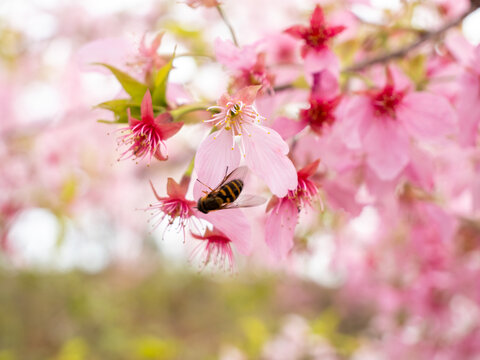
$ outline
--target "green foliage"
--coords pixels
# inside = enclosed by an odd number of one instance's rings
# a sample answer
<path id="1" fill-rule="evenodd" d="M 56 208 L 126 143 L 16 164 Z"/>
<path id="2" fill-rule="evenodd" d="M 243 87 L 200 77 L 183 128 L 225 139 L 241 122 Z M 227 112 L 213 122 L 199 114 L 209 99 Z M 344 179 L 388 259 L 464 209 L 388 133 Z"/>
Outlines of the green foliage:
<path id="1" fill-rule="evenodd" d="M 60 352 L 55 358 L 55 360 L 86 360 L 88 353 L 88 346 L 84 340 L 80 338 L 74 338 L 67 341 L 61 348 Z"/>
<path id="2" fill-rule="evenodd" d="M 239 319 L 239 323 L 240 327 L 243 330 L 245 342 L 238 347 L 242 348 L 251 358 L 258 358 L 260 354 L 262 347 L 267 340 L 269 336 L 269 332 L 266 325 L 260 318 L 250 316 L 248 317 L 244 317 Z"/>
<path id="3" fill-rule="evenodd" d="M 171 60 L 158 71 L 155 75 L 154 88 L 152 96 L 152 100 L 153 104 L 167 107 L 166 95 L 166 91 L 168 78 L 170 72 L 172 68 L 173 60 L 176 54 L 173 54 Z"/>
<path id="4" fill-rule="evenodd" d="M 0 350 L 0 360 L 15 360 L 16 358 L 13 353 L 12 351 L 8 350 Z"/>
<path id="5" fill-rule="evenodd" d="M 176 357 L 179 352 L 179 344 L 175 340 L 167 339 L 163 339 L 153 336 L 143 336 L 134 340 L 134 347 L 133 354 L 132 358 L 136 359 L 155 360 L 171 359 Z"/>
<path id="6" fill-rule="evenodd" d="M 99 120 L 99 122 L 108 123 L 128 123 L 127 109 L 130 109 L 131 116 L 138 119 L 141 119 L 141 103 L 146 92 L 150 90 L 152 92 L 152 101 L 154 112 L 158 114 L 166 111 L 167 106 L 166 93 L 168 78 L 172 65 L 175 54 L 173 54 L 172 59 L 157 72 L 154 75 L 154 83 L 151 89 L 145 84 L 140 82 L 121 70 L 107 64 L 101 63 L 96 63 L 109 69 L 119 82 L 123 88 L 132 98 L 126 99 L 115 99 L 103 102 L 94 107 L 104 109 L 113 112 L 115 121 Z"/>
<path id="7" fill-rule="evenodd" d="M 141 101 L 146 92 L 148 88 L 146 85 L 138 81 L 132 77 L 128 74 L 110 65 L 103 63 L 96 63 L 107 68 L 108 68 L 117 79 L 125 91 L 131 96 L 134 101 Z"/>
<path id="8" fill-rule="evenodd" d="M 421 86 L 426 83 L 427 76 L 426 75 L 426 63 L 427 57 L 423 54 L 419 54 L 407 60 L 400 61 L 400 65 L 402 69 L 417 86 L 417 90 L 422 90 Z"/>
<path id="9" fill-rule="evenodd" d="M 309 314 L 318 313 L 326 306 L 330 306 L 325 290 L 311 283 L 290 283 L 284 278 L 258 277 L 227 277 L 223 279 L 205 277 L 187 272 L 158 269 L 154 271 L 116 268 L 97 275 L 88 275 L 74 272 L 62 274 L 19 273 L 15 274 L 0 271 L 0 281 L 2 288 L 0 295 L 0 350 L 0 360 L 147 360 L 151 359 L 188 360 L 200 360 L 217 359 L 220 349 L 226 344 L 237 346 L 251 359 L 259 359 L 265 342 L 276 335 L 285 315 L 293 312 L 308 318 Z M 353 344 L 352 335 L 338 331 L 343 317 L 337 314 L 328 316 L 324 314 L 314 324 L 313 329 L 348 354 Z M 293 298 L 286 303 L 285 296 L 278 296 L 280 291 L 291 293 Z M 302 303 L 296 302 L 297 294 L 301 294 Z"/>
<path id="10" fill-rule="evenodd" d="M 322 312 L 320 316 L 312 323 L 313 332 L 320 335 L 329 341 L 337 350 L 340 354 L 349 355 L 359 346 L 358 341 L 355 337 L 348 334 L 345 334 L 339 331 L 340 323 L 342 319 L 339 313 L 334 308 L 328 308 Z"/>

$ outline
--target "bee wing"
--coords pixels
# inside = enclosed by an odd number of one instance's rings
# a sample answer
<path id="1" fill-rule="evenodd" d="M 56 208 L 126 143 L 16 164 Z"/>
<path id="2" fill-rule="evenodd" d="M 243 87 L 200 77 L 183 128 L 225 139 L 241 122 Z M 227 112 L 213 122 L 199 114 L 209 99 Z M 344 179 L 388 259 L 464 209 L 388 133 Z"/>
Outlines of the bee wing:
<path id="1" fill-rule="evenodd" d="M 228 174 L 225 178 L 222 184 L 226 183 L 232 180 L 239 179 L 243 181 L 245 178 L 248 172 L 248 167 L 244 166 L 242 166 L 237 168 Z"/>
<path id="2" fill-rule="evenodd" d="M 248 194 L 241 194 L 234 202 L 226 204 L 226 205 L 221 208 L 224 209 L 235 208 L 246 207 L 251 207 L 258 206 L 266 202 L 265 198 L 260 196 Z"/>
<path id="3" fill-rule="evenodd" d="M 225 176 L 219 184 L 213 189 L 212 188 L 212 192 L 216 191 L 225 184 L 230 181 L 236 179 L 244 180 L 248 172 L 248 167 L 244 166 L 242 166 L 235 169 L 229 173 L 225 175 Z"/>

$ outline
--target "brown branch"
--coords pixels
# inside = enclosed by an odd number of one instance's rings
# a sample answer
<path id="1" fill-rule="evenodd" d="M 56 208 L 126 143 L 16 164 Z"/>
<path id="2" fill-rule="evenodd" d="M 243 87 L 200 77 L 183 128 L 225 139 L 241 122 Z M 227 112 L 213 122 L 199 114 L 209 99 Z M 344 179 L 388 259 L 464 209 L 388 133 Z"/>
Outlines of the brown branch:
<path id="1" fill-rule="evenodd" d="M 229 30 L 232 37 L 233 42 L 238 48 L 238 42 L 233 28 L 231 24 L 225 15 L 220 5 L 217 5 L 216 7 L 219 14 L 225 24 Z"/>
<path id="2" fill-rule="evenodd" d="M 344 69 L 343 72 L 353 72 L 360 71 L 373 65 L 382 63 L 386 63 L 394 59 L 404 57 L 409 53 L 424 43 L 436 39 L 445 33 L 445 32 L 461 23 L 465 17 L 480 7 L 480 0 L 472 0 L 470 9 L 459 17 L 447 23 L 438 30 L 424 33 L 414 42 L 397 50 L 365 60 Z"/>

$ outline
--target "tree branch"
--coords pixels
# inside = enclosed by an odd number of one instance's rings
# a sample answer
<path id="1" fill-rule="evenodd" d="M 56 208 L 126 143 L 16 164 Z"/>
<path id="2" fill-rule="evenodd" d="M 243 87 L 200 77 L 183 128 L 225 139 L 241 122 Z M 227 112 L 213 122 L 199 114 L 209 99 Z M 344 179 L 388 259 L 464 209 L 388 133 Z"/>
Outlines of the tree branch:
<path id="1" fill-rule="evenodd" d="M 222 19 L 229 30 L 231 34 L 232 38 L 234 44 L 238 47 L 238 42 L 235 33 L 231 24 L 226 17 L 220 5 L 217 5 L 216 7 L 219 14 Z"/>
<path id="2" fill-rule="evenodd" d="M 392 52 L 367 59 L 344 69 L 343 72 L 353 72 L 360 71 L 373 65 L 381 63 L 386 63 L 393 59 L 405 57 L 409 53 L 424 43 L 436 39 L 445 33 L 445 32 L 461 23 L 465 17 L 480 7 L 480 0 L 472 0 L 470 9 L 459 17 L 447 23 L 438 30 L 424 33 L 414 42 L 406 46 Z"/>

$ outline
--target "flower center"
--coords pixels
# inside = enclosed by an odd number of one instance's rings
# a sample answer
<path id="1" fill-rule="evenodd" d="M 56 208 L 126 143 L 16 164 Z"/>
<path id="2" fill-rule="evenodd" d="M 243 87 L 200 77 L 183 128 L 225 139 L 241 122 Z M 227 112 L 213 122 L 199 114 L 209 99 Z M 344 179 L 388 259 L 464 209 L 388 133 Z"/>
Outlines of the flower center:
<path id="1" fill-rule="evenodd" d="M 372 104 L 375 110 L 376 115 L 386 115 L 395 118 L 395 110 L 403 98 L 404 97 L 404 93 L 400 91 L 396 91 L 392 85 L 386 85 L 384 89 L 377 93 L 372 95 Z"/>
<path id="2" fill-rule="evenodd" d="M 307 44 L 311 47 L 316 48 L 320 48 L 324 47 L 326 42 L 328 39 L 328 37 L 323 27 L 319 27 L 321 28 L 312 28 L 306 35 L 305 40 Z"/>
<path id="3" fill-rule="evenodd" d="M 242 112 L 242 105 L 238 104 L 234 104 L 227 112 L 227 113 L 225 121 L 225 128 L 226 130 L 230 130 L 233 124 L 234 127 L 238 122 L 239 126 L 241 123 L 241 116 L 239 116 Z"/>
<path id="4" fill-rule="evenodd" d="M 331 124 L 335 121 L 335 117 L 332 111 L 334 108 L 334 104 L 331 102 L 323 100 L 324 101 L 310 100 L 310 109 L 304 110 L 306 115 L 308 116 L 308 121 L 313 125 L 320 127 L 326 124 Z"/>

